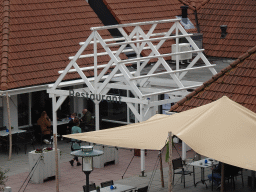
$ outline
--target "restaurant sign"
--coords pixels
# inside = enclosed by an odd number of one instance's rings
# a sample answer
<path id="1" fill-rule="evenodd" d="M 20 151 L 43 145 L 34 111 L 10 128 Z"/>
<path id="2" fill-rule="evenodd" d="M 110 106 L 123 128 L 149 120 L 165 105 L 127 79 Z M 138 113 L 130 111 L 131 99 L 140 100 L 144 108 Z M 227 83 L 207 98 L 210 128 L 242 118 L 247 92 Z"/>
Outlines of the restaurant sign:
<path id="1" fill-rule="evenodd" d="M 108 101 L 117 102 L 121 103 L 121 96 L 119 95 L 120 96 L 112 95 L 108 95 L 94 94 L 86 92 L 82 92 L 71 90 L 69 90 L 69 96 L 74 97 L 82 97 L 88 99 L 100 101 L 104 100 Z"/>

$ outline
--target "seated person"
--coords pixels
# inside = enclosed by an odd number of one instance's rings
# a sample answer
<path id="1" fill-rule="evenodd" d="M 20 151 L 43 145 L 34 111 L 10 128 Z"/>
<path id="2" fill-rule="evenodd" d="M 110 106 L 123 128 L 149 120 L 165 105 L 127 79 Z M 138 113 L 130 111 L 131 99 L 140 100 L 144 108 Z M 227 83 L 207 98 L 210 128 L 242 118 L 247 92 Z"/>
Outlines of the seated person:
<path id="1" fill-rule="evenodd" d="M 74 121 L 74 125 L 71 130 L 71 134 L 80 133 L 81 133 L 81 128 L 79 127 L 80 123 L 79 119 L 76 117 L 75 116 L 73 123 Z M 81 142 L 75 139 L 71 139 L 72 143 L 71 147 L 71 151 L 75 151 L 80 149 L 80 144 Z M 77 162 L 77 166 L 79 166 L 82 164 L 79 161 L 77 156 L 76 156 L 70 161 L 69 161 L 72 167 L 74 163 L 75 160 Z"/>
<path id="2" fill-rule="evenodd" d="M 51 137 L 52 135 L 52 131 L 50 127 L 51 127 L 51 121 L 49 117 L 48 117 L 46 112 L 44 110 L 41 114 L 41 117 L 37 120 L 37 124 L 40 125 L 42 134 L 43 134 L 43 140 L 46 144 L 50 144 Z"/>
<path id="3" fill-rule="evenodd" d="M 75 126 L 74 120 L 76 117 L 76 113 L 72 113 L 70 118 L 71 118 L 68 124 L 67 129 L 67 133 L 71 133 L 71 130 L 73 126 Z"/>
<path id="4" fill-rule="evenodd" d="M 213 174 L 209 174 L 208 177 L 211 182 L 213 179 L 213 181 L 216 185 L 220 185 L 221 181 L 221 167 L 222 163 L 220 161 L 218 165 L 216 168 L 212 169 L 213 170 Z M 233 176 L 235 175 L 239 172 L 239 168 L 238 167 L 227 164 L 224 164 L 224 176 L 227 177 Z"/>
<path id="5" fill-rule="evenodd" d="M 209 174 L 208 177 L 210 181 L 214 180 L 213 181 L 215 185 L 219 185 L 220 184 L 221 176 L 221 164 L 223 163 L 219 162 L 220 163 L 216 166 L 218 167 L 212 168 L 211 167 L 212 171 L 212 174 Z"/>
<path id="6" fill-rule="evenodd" d="M 92 116 L 91 112 L 86 109 L 84 109 L 82 110 L 83 116 L 80 120 L 81 122 L 81 127 L 83 130 L 87 128 L 88 125 L 92 123 Z"/>

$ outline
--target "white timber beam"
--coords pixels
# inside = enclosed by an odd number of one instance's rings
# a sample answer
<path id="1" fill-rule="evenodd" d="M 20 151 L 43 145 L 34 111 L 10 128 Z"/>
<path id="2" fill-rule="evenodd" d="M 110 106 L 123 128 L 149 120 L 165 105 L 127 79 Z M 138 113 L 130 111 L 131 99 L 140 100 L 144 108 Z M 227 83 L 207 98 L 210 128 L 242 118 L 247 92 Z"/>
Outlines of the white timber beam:
<path id="1" fill-rule="evenodd" d="M 91 29 L 92 31 L 97 30 L 104 30 L 108 29 L 121 28 L 132 26 L 150 25 L 154 24 L 167 23 L 179 21 L 181 21 L 181 19 L 166 19 L 168 20 L 164 20 L 150 21 L 141 22 L 133 23 L 122 24 L 116 25 L 105 26 L 99 27 L 91 27 Z"/>

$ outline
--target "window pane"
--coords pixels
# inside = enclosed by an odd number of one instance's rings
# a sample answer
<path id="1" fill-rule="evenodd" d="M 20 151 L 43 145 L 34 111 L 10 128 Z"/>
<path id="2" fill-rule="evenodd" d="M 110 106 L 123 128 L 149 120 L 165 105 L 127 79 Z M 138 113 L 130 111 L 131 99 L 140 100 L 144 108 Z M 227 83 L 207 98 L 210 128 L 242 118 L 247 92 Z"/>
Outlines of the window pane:
<path id="1" fill-rule="evenodd" d="M 37 92 L 33 92 L 32 95 L 32 108 L 31 110 L 32 124 L 36 124 L 38 119 L 40 118 L 42 112 L 45 111 L 51 120 L 52 118 L 52 100 L 53 99 L 49 98 L 49 94 L 45 91 L 39 91 Z"/>
<path id="2" fill-rule="evenodd" d="M 29 95 L 27 92 L 26 94 L 22 94 L 18 95 L 18 126 L 22 126 L 30 124 L 29 123 Z"/>

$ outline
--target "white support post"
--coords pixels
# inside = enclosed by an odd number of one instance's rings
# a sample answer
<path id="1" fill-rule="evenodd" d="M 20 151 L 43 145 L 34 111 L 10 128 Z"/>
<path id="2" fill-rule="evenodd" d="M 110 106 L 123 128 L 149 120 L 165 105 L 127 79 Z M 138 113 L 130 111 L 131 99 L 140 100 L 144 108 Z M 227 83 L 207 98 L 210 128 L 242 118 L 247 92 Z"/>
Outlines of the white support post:
<path id="1" fill-rule="evenodd" d="M 99 117 L 100 119 L 99 112 L 99 101 L 94 101 L 95 105 L 95 122 L 96 120 L 95 124 L 95 128 L 96 132 L 98 130 L 100 130 L 100 124 Z"/>
<path id="2" fill-rule="evenodd" d="M 186 143 L 182 141 L 182 160 L 185 161 L 186 159 Z"/>
<path id="3" fill-rule="evenodd" d="M 96 35 L 95 33 L 97 32 L 93 31 L 94 41 L 94 45 L 93 43 L 94 47 L 94 77 L 95 79 L 94 84 L 94 88 L 96 89 L 94 93 L 96 94 L 97 86 L 97 78 L 98 74 L 97 65 L 97 48 Z"/>
<path id="4" fill-rule="evenodd" d="M 140 62 L 138 59 L 137 64 L 137 71 L 136 75 L 139 76 L 140 76 L 141 69 L 140 68 Z M 139 50 L 140 46 L 138 42 L 137 44 L 137 50 L 138 50 L 137 54 L 137 58 L 140 58 L 140 54 Z M 139 35 L 138 30 L 136 30 L 137 40 L 139 40 Z M 138 28 L 137 26 L 136 28 Z"/>
<path id="5" fill-rule="evenodd" d="M 143 149 L 141 149 L 141 176 L 144 177 L 145 177 L 145 150 Z M 143 122 L 143 118 L 144 120 L 143 115 L 143 104 L 140 104 L 140 122 Z"/>
<path id="6" fill-rule="evenodd" d="M 126 104 L 127 108 L 127 124 L 130 124 L 130 110 L 128 106 Z M 127 95 L 128 99 L 130 96 L 130 92 L 131 91 L 127 90 Z"/>
<path id="7" fill-rule="evenodd" d="M 176 25 L 176 53 L 180 52 L 179 49 L 179 43 L 178 30 L 179 32 L 178 28 L 177 23 L 176 21 L 174 25 Z M 179 57 L 181 56 L 177 55 L 176 56 L 176 70 L 179 70 Z M 179 73 L 175 74 L 178 76 L 176 77 L 179 77 Z"/>

